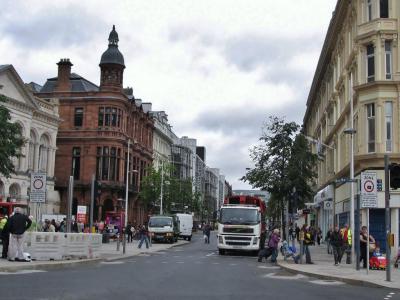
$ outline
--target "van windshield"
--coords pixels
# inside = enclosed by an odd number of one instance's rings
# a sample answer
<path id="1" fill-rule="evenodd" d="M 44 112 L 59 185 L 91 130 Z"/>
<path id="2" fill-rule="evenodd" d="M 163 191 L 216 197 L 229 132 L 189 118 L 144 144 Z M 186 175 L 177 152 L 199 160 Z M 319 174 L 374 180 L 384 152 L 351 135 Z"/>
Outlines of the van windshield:
<path id="1" fill-rule="evenodd" d="M 149 223 L 149 227 L 157 227 L 172 226 L 172 218 L 164 217 L 159 217 L 155 218 L 150 218 Z"/>

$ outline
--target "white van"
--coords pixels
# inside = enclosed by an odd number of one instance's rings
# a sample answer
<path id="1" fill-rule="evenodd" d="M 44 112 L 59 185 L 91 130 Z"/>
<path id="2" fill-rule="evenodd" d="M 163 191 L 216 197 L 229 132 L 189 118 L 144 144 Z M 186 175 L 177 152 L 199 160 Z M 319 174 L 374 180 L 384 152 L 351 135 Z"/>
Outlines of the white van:
<path id="1" fill-rule="evenodd" d="M 178 218 L 179 222 L 179 232 L 180 230 L 179 236 L 186 240 L 191 241 L 192 236 L 193 222 L 193 216 L 190 214 L 179 213 L 175 215 Z"/>

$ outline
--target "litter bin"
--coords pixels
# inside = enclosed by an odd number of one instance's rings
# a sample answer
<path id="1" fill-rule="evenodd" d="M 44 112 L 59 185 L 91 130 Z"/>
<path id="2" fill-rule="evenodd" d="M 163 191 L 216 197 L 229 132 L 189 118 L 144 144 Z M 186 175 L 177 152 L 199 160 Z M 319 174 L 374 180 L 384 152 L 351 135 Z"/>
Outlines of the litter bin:
<path id="1" fill-rule="evenodd" d="M 102 238 L 102 243 L 109 243 L 110 241 L 110 237 L 108 233 L 103 233 Z"/>

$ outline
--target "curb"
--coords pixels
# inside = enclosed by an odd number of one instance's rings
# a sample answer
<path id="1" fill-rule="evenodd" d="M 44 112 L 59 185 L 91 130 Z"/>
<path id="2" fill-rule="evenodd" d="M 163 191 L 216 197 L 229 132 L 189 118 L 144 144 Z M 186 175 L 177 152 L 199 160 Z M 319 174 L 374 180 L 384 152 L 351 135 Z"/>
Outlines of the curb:
<path id="1" fill-rule="evenodd" d="M 51 270 L 63 268 L 74 267 L 78 265 L 89 265 L 98 263 L 103 261 L 108 262 L 121 260 L 139 255 L 143 253 L 138 252 L 140 253 L 121 255 L 107 258 L 103 257 L 96 258 L 90 259 L 68 260 L 56 261 L 44 261 L 40 263 L 35 263 L 15 262 L 15 265 L 9 266 L 0 267 L 0 272 L 15 272 L 21 270 L 35 270 L 39 269 L 44 270 Z M 185 243 L 168 245 L 166 248 L 153 251 L 148 254 L 154 253 L 175 247 L 185 246 L 191 242 L 183 241 Z"/>
<path id="2" fill-rule="evenodd" d="M 340 281 L 348 284 L 353 285 L 368 287 L 381 288 L 385 288 L 393 290 L 400 291 L 400 288 L 389 287 L 387 286 L 372 282 L 363 280 L 336 276 L 332 275 L 328 275 L 299 270 L 290 267 L 278 261 L 278 266 L 279 266 L 287 271 L 291 273 L 298 274 L 300 274 L 320 279 Z"/>

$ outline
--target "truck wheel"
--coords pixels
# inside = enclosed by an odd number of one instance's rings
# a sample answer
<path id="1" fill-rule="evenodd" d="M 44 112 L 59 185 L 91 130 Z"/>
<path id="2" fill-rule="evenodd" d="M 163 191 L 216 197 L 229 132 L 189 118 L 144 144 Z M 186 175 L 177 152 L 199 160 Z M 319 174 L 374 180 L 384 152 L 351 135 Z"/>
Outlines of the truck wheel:
<path id="1" fill-rule="evenodd" d="M 192 236 L 190 236 L 186 239 L 189 241 L 191 241 Z"/>
<path id="2" fill-rule="evenodd" d="M 225 254 L 225 250 L 223 249 L 219 249 L 219 255 L 224 255 Z"/>

